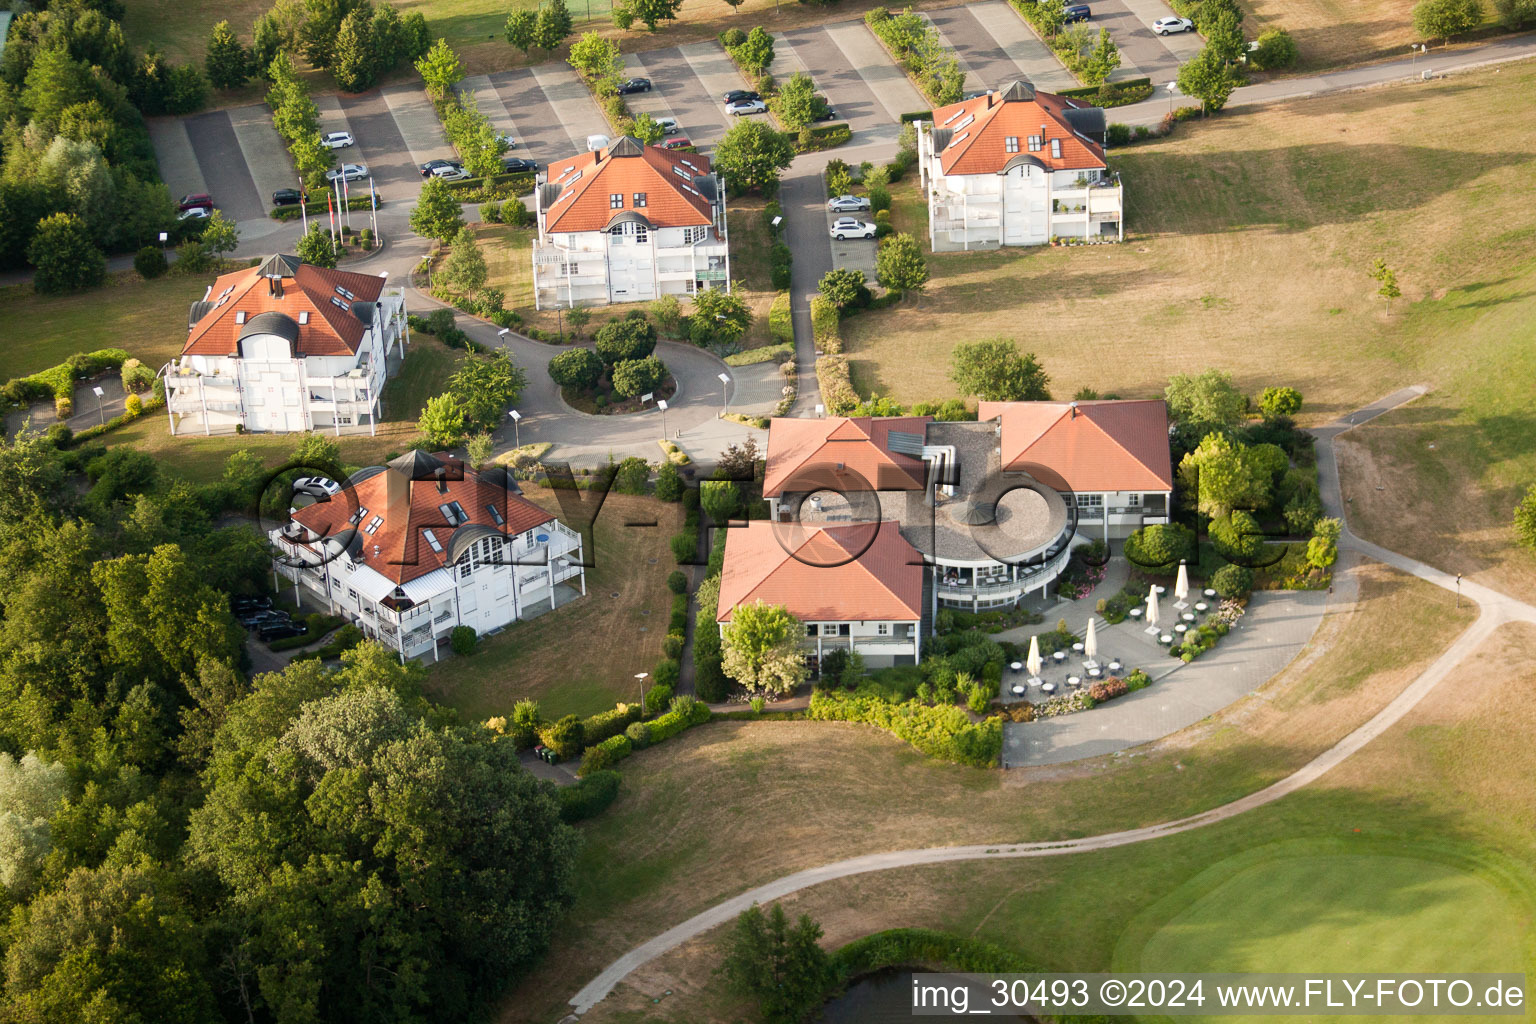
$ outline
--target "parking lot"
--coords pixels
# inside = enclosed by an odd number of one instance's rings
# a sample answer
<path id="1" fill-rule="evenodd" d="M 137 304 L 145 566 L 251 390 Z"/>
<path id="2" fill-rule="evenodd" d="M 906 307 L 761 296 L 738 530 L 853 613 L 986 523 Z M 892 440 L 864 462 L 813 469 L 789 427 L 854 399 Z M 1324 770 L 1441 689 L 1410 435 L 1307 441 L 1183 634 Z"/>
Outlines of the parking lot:
<path id="1" fill-rule="evenodd" d="M 988 0 L 988 2 L 938 10 L 931 13 L 930 19 L 967 69 L 967 91 L 1001 88 L 1022 77 L 1046 91 L 1076 87 L 1079 83 L 1004 0 Z"/>
<path id="2" fill-rule="evenodd" d="M 924 110 L 928 105 L 900 68 L 892 64 L 886 51 L 860 20 L 787 31 L 777 39 L 809 73 L 840 118 L 848 123 L 855 136 L 852 145 L 881 141 L 893 141 L 899 131 L 901 113 Z"/>
<path id="3" fill-rule="evenodd" d="M 174 197 L 190 193 L 209 193 L 226 216 L 240 224 L 265 222 L 273 189 L 294 187 L 297 180 L 286 150 L 271 123 L 270 113 L 264 105 L 256 104 L 231 109 L 205 112 L 178 119 L 158 118 L 147 122 L 162 176 Z"/>

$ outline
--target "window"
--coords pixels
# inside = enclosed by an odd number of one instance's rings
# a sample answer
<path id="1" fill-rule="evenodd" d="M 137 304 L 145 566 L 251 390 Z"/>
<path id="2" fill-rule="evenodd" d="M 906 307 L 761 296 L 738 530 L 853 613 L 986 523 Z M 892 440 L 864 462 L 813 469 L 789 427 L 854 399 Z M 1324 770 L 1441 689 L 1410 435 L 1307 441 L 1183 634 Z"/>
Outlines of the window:
<path id="1" fill-rule="evenodd" d="M 890 623 L 882 622 L 877 625 L 877 635 L 886 636 L 890 634 Z"/>
<path id="2" fill-rule="evenodd" d="M 523 534 L 523 542 L 526 547 L 532 547 L 534 543 L 534 531 L 530 530 Z"/>
<path id="3" fill-rule="evenodd" d="M 468 516 L 458 501 L 453 501 L 438 506 L 447 524 L 451 526 L 457 526 L 468 521 Z"/>
<path id="4" fill-rule="evenodd" d="M 359 598 L 358 592 L 354 589 L 349 588 L 348 593 L 349 599 L 354 602 L 357 602 Z"/>
<path id="5" fill-rule="evenodd" d="M 335 292 L 346 300 L 351 301 L 355 299 L 355 294 L 344 287 L 337 285 L 334 289 Z"/>
<path id="6" fill-rule="evenodd" d="M 298 323 L 305 326 L 308 322 L 309 316 L 309 310 L 301 310 L 299 313 Z"/>
<path id="7" fill-rule="evenodd" d="M 1051 154 L 1054 159 L 1062 159 L 1062 154 L 1061 139 L 1051 139 Z"/>
<path id="8" fill-rule="evenodd" d="M 576 276 L 579 272 L 577 263 L 572 262 L 568 263 L 562 262 L 560 265 L 560 272 L 561 276 Z"/>
<path id="9" fill-rule="evenodd" d="M 1019 153 L 1019 141 L 1018 137 L 1013 136 L 1005 137 L 1005 151 L 1008 153 Z"/>
<path id="10" fill-rule="evenodd" d="M 1101 510 L 1103 506 L 1103 496 L 1100 494 L 1088 494 L 1080 493 L 1076 495 L 1077 508 L 1082 509 L 1096 511 Z"/>
<path id="11" fill-rule="evenodd" d="M 813 637 L 818 635 L 818 626 L 814 623 L 806 624 L 806 635 Z"/>
<path id="12" fill-rule="evenodd" d="M 365 507 L 360 506 L 349 519 L 350 524 L 355 525 L 361 522 L 363 518 L 367 515 L 369 510 Z"/>
<path id="13" fill-rule="evenodd" d="M 639 244 L 643 244 L 648 242 L 648 229 L 646 225 L 640 224 L 634 225 L 634 234 L 635 242 Z"/>
<path id="14" fill-rule="evenodd" d="M 647 206 L 647 193 L 643 192 L 637 192 L 633 194 L 633 205 L 637 208 L 643 208 Z"/>
<path id="15" fill-rule="evenodd" d="M 423 530 L 423 535 L 434 552 L 443 553 L 443 547 L 433 531 L 429 529 Z"/>
<path id="16" fill-rule="evenodd" d="M 373 535 L 383 523 L 382 516 L 375 516 L 365 529 L 366 534 Z"/>
<path id="17" fill-rule="evenodd" d="M 1042 136 L 1033 135 L 1028 137 L 1027 143 L 1029 152 L 1039 152 L 1042 148 Z"/>
<path id="18" fill-rule="evenodd" d="M 624 206 L 623 194 L 610 194 L 610 209 L 622 209 Z"/>
<path id="19" fill-rule="evenodd" d="M 1125 500 L 1124 502 L 1126 506 L 1141 506 L 1141 495 L 1138 493 L 1133 493 L 1125 495 Z"/>
<path id="20" fill-rule="evenodd" d="M 703 240 L 706 238 L 708 229 L 706 226 L 697 226 L 683 228 L 683 238 L 684 244 L 690 245 Z"/>
<path id="21" fill-rule="evenodd" d="M 682 170 L 681 167 L 675 166 L 672 169 L 674 174 L 686 181 L 691 182 L 692 180 L 692 175 L 686 171 Z"/>
<path id="22" fill-rule="evenodd" d="M 493 503 L 485 505 L 496 526 L 504 525 L 505 521 L 502 515 Z"/>

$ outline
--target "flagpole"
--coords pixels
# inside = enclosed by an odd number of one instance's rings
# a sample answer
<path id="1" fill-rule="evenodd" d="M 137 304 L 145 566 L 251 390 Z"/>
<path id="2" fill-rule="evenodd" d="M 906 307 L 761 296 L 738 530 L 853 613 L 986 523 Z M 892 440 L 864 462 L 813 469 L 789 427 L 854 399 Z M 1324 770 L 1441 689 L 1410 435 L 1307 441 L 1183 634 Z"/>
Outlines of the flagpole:
<path id="1" fill-rule="evenodd" d="M 370 212 L 371 226 L 375 239 L 375 245 L 379 244 L 376 214 L 377 205 L 376 196 L 373 179 L 370 174 L 369 182 L 370 200 Z"/>
<path id="2" fill-rule="evenodd" d="M 342 206 L 344 222 L 347 227 L 350 227 L 350 198 L 349 183 L 344 173 L 342 179 L 343 199 Z"/>
<path id="3" fill-rule="evenodd" d="M 334 200 L 332 195 L 328 192 L 327 201 L 327 207 L 330 233 L 333 246 L 335 243 L 335 221 Z"/>
<path id="4" fill-rule="evenodd" d="M 303 225 L 303 234 L 307 235 L 308 231 L 307 216 L 307 194 L 302 177 L 299 180 L 299 188 L 302 225 Z"/>

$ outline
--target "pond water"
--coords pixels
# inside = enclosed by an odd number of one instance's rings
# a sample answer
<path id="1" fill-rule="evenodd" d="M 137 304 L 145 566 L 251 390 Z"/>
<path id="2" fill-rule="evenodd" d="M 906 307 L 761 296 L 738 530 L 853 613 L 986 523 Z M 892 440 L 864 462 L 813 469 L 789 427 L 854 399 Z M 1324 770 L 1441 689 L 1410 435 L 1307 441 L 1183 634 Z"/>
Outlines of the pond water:
<path id="1" fill-rule="evenodd" d="M 814 1019 L 814 1024 L 911 1024 L 931 1017 L 915 1017 L 912 1012 L 912 979 L 915 972 L 907 969 L 887 969 L 867 975 L 857 980 L 841 995 L 830 1001 Z M 987 1020 L 1029 1022 L 1035 1019 L 1026 1015 L 1013 1016 L 989 1014 Z"/>

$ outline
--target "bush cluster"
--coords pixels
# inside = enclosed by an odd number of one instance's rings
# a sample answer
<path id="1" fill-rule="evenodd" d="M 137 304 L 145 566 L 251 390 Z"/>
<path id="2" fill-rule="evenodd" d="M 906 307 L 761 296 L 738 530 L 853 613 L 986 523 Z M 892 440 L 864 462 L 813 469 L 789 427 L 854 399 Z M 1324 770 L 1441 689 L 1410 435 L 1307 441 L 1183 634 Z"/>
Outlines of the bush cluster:
<path id="1" fill-rule="evenodd" d="M 956 56 L 945 48 L 940 34 L 925 18 L 908 8 L 894 15 L 885 7 L 875 7 L 865 14 L 866 24 L 891 52 L 896 61 L 916 83 L 927 98 L 938 107 L 959 101 L 964 89 L 964 73 Z"/>
<path id="2" fill-rule="evenodd" d="M 569 824 L 589 819 L 603 812 L 617 798 L 622 778 L 617 771 L 606 770 L 584 773 L 575 785 L 561 787 L 556 790 L 560 805 L 561 820 Z"/>
<path id="3" fill-rule="evenodd" d="M 641 716 L 639 705 L 620 703 L 613 709 L 590 716 L 582 721 L 584 742 L 589 746 L 597 745 L 624 732 L 628 725 L 639 720 Z"/>
<path id="4" fill-rule="evenodd" d="M 651 746 L 670 738 L 692 727 L 709 721 L 713 714 L 705 703 L 687 698 L 680 697 L 675 699 L 671 710 L 648 723 L 648 741 Z"/>
<path id="5" fill-rule="evenodd" d="M 928 756 L 977 767 L 997 767 L 1002 745 L 1001 723 L 995 718 L 974 724 L 966 713 L 955 707 L 931 707 L 914 700 L 894 704 L 881 698 L 826 691 L 813 694 L 807 717 L 813 720 L 858 722 L 876 726 L 892 733 Z"/>
<path id="6" fill-rule="evenodd" d="M 627 735 L 622 733 L 612 736 L 597 744 L 588 746 L 583 753 L 578 770 L 579 775 L 584 776 L 595 772 L 608 770 L 632 753 L 633 745 Z"/>
<path id="7" fill-rule="evenodd" d="M 828 415 L 844 415 L 859 404 L 859 398 L 852 385 L 847 358 L 841 355 L 823 355 L 816 360 L 816 375 L 820 392 Z"/>

